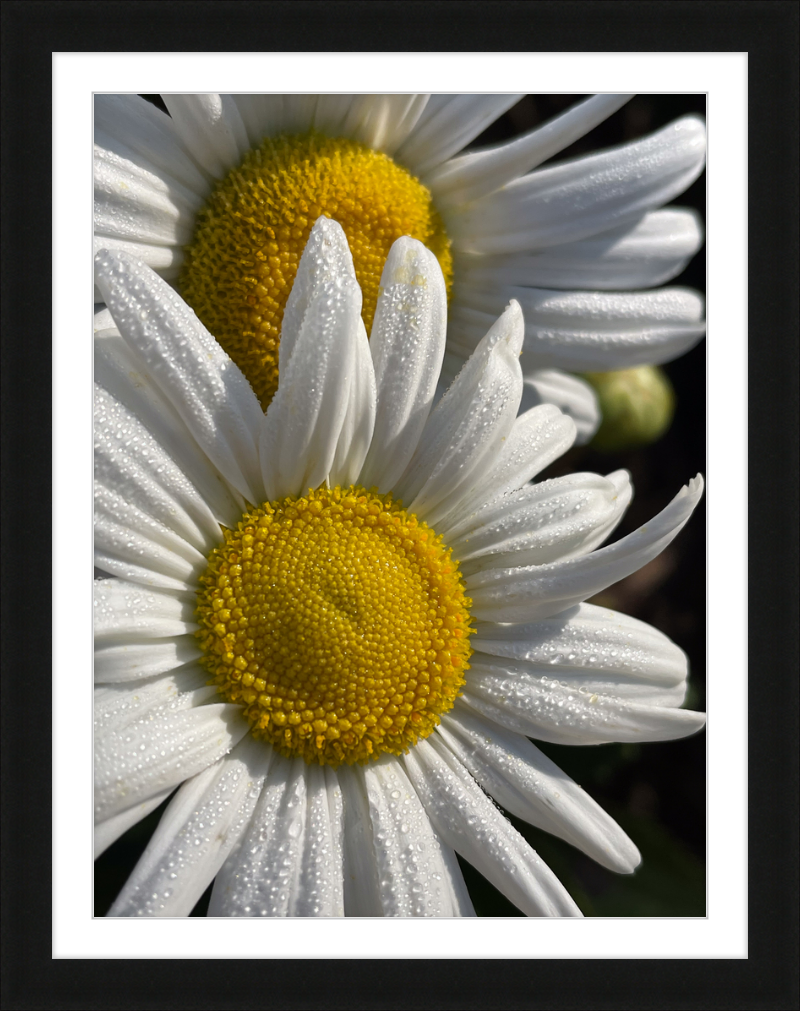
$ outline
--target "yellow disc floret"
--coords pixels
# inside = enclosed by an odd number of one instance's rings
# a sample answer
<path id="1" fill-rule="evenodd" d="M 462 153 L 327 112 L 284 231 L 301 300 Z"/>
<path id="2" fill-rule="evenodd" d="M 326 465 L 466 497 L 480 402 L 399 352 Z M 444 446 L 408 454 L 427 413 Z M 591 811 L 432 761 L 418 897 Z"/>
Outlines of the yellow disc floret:
<path id="1" fill-rule="evenodd" d="M 234 530 L 224 530 L 224 542 L 212 552 L 198 592 L 199 635 L 206 665 L 225 700 L 242 705 L 255 735 L 272 743 L 282 754 L 332 766 L 366 762 L 384 753 L 401 754 L 430 733 L 458 696 L 471 651 L 469 605 L 460 571 L 440 536 L 390 497 L 355 487 L 313 490 L 303 497 L 272 502 L 245 514 Z"/>
<path id="2" fill-rule="evenodd" d="M 199 216 L 180 280 L 181 294 L 245 374 L 266 409 L 277 387 L 278 350 L 284 307 L 313 224 L 322 215 L 338 220 L 347 236 L 363 298 L 362 318 L 370 333 L 383 267 L 393 241 L 406 234 L 423 242 L 437 256 L 449 288 L 452 275 L 450 244 L 428 189 L 386 155 L 351 139 L 330 137 L 314 133 L 268 137 L 219 183 Z"/>

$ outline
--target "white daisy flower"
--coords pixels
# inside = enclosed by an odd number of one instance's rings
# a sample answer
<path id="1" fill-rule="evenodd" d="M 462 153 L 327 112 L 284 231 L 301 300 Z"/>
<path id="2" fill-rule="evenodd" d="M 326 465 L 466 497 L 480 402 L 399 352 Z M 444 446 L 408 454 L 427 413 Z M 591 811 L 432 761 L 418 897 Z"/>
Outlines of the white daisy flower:
<path id="1" fill-rule="evenodd" d="M 459 154 L 522 95 L 162 95 L 170 116 L 137 96 L 97 96 L 95 107 L 95 247 L 131 252 L 173 283 L 249 379 L 265 409 L 278 385 L 278 351 L 284 308 L 312 224 L 321 213 L 339 221 L 347 234 L 363 299 L 363 319 L 370 334 L 383 266 L 392 242 L 403 234 L 419 239 L 437 255 L 451 297 L 444 374 L 451 379 L 510 300 L 517 300 L 526 317 L 522 369 L 529 387 L 526 403 L 553 402 L 575 418 L 581 439 L 590 437 L 599 420 L 595 396 L 583 381 L 561 372 L 606 371 L 671 360 L 691 347 L 705 332 L 703 300 L 697 293 L 681 287 L 650 290 L 676 276 L 702 244 L 701 226 L 694 211 L 662 206 L 682 193 L 702 171 L 705 158 L 705 126 L 695 115 L 682 118 L 646 138 L 610 150 L 537 169 L 619 109 L 631 95 L 596 95 L 510 142 Z"/>
<path id="2" fill-rule="evenodd" d="M 430 411 L 445 347 L 446 289 L 436 257 L 415 239 L 395 241 L 383 271 L 370 342 L 361 317 L 361 295 L 346 237 L 338 224 L 322 217 L 312 230 L 284 315 L 278 391 L 265 414 L 244 375 L 171 287 L 124 251 L 98 253 L 95 276 L 108 308 L 96 325 L 96 565 L 111 577 L 96 581 L 96 842 L 98 854 L 177 789 L 148 846 L 109 915 L 187 915 L 214 878 L 209 915 L 470 915 L 473 909 L 454 853 L 459 853 L 527 915 L 581 915 L 569 894 L 489 798 L 532 824 L 564 838 L 611 870 L 630 873 L 640 860 L 635 846 L 601 808 L 527 739 L 573 744 L 668 740 L 697 732 L 705 715 L 680 709 L 686 689 L 687 657 L 661 633 L 638 621 L 583 601 L 655 557 L 683 527 L 702 493 L 698 476 L 648 525 L 602 549 L 632 496 L 628 473 L 582 474 L 531 484 L 531 479 L 572 444 L 576 425 L 550 404 L 519 414 L 524 317 L 516 301 L 494 323 L 436 408 Z"/>

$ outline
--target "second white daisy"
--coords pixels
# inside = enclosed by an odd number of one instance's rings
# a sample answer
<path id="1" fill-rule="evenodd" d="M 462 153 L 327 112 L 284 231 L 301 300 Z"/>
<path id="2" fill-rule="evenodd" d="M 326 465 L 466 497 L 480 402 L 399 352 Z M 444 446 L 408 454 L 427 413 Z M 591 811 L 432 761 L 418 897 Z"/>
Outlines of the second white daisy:
<path id="1" fill-rule="evenodd" d="M 534 402 L 553 402 L 571 411 L 585 436 L 598 421 L 594 397 L 585 383 L 563 372 L 605 371 L 667 361 L 684 352 L 704 334 L 703 303 L 697 293 L 681 288 L 651 290 L 677 274 L 702 243 L 702 230 L 694 212 L 677 208 L 659 209 L 686 189 L 704 167 L 706 130 L 700 119 L 688 116 L 641 140 L 591 156 L 537 168 L 614 113 L 631 95 L 595 95 L 510 143 L 466 153 L 458 153 L 522 96 L 514 95 L 228 95 L 164 95 L 169 117 L 137 96 L 97 96 L 95 111 L 95 247 L 129 251 L 178 284 L 182 295 L 247 376 L 265 409 L 278 384 L 278 352 L 284 308 L 312 224 L 322 213 L 340 222 L 348 238 L 363 299 L 362 316 L 370 334 L 385 260 L 393 240 L 406 234 L 420 240 L 437 255 L 451 296 L 445 374 L 451 379 L 511 298 L 518 301 L 526 318 L 522 365 Z"/>

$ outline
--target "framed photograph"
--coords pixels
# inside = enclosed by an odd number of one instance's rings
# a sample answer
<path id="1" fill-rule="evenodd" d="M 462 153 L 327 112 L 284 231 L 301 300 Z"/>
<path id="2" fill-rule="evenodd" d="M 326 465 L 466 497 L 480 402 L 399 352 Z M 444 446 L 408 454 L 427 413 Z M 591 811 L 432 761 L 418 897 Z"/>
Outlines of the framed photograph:
<path id="1" fill-rule="evenodd" d="M 597 959 L 613 972 L 601 999 L 625 1007 L 619 972 L 632 965 L 636 1006 L 672 1007 L 666 967 L 682 959 L 702 1006 L 731 1006 L 733 982 L 715 983 L 713 960 L 724 959 L 755 986 L 767 964 L 748 947 L 748 685 L 747 430 L 773 434 L 789 409 L 781 376 L 769 417 L 748 415 L 747 105 L 754 69 L 746 51 L 516 51 L 125 51 L 52 49 L 53 197 L 53 939 L 44 978 L 77 958 L 104 993 L 112 966 L 142 959 L 222 967 L 233 959 L 304 960 L 318 1006 L 340 1006 L 318 988 L 340 960 L 378 961 L 392 980 L 408 960 L 445 966 L 427 1006 L 471 1006 L 460 973 L 474 959 L 509 966 L 502 997 L 476 984 L 479 1006 L 528 1006 L 530 960 L 554 987 L 565 959 L 581 961 L 564 1006 L 597 1006 L 586 987 Z M 795 741 L 772 695 L 749 710 L 760 729 L 782 727 L 766 769 Z M 30 97 L 15 86 L 11 137 L 30 138 Z M 271 10 L 288 33 L 296 15 L 282 4 L 239 5 L 232 20 Z M 787 477 L 759 461 L 756 506 Z M 761 561 L 748 578 L 763 589 L 763 557 L 776 558 L 777 532 L 760 534 Z M 36 400 L 29 356 L 12 347 L 10 365 Z M 63 1006 L 62 984 L 38 983 L 36 1006 Z M 551 18 L 552 4 L 496 4 L 514 25 L 528 6 Z M 750 383 L 764 395 L 773 348 L 751 369 Z M 486 24 L 486 5 L 463 5 L 458 25 Z M 47 469 L 31 466 L 20 487 L 46 489 Z M 365 6 L 314 6 L 315 31 L 335 12 Z M 788 604 L 770 589 L 764 626 Z M 761 191 L 759 211 L 776 216 L 777 192 Z M 372 999 L 356 984 L 343 996 L 350 1007 Z M 33 993 L 28 955 L 15 992 Z M 610 24 L 631 5 L 606 4 Z M 86 337 L 92 285 L 94 348 Z M 198 5 L 210 26 L 220 5 Z M 28 791 L 47 763 L 23 775 Z M 262 998 L 241 987 L 240 1007 Z M 97 6 L 74 4 L 78 23 Z M 779 498 L 776 529 L 790 516 Z M 387 25 L 397 13 L 375 3 Z"/>

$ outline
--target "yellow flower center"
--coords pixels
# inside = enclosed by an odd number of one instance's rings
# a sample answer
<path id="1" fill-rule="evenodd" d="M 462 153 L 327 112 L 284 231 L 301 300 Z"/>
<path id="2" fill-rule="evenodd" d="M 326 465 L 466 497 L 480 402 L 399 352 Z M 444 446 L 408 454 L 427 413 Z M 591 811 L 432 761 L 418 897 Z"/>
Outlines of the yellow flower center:
<path id="1" fill-rule="evenodd" d="M 330 138 L 314 132 L 300 135 L 268 137 L 219 183 L 198 217 L 195 234 L 188 248 L 180 282 L 182 296 L 245 374 L 266 410 L 278 383 L 278 351 L 283 313 L 302 253 L 315 220 L 322 214 L 339 222 L 347 236 L 363 298 L 362 317 L 370 333 L 384 262 L 394 241 L 405 234 L 421 241 L 438 257 L 449 291 L 452 275 L 450 243 L 428 189 L 386 155 L 348 138 Z"/>
<path id="2" fill-rule="evenodd" d="M 389 496 L 353 487 L 311 490 L 306 496 L 268 503 L 245 514 L 234 530 L 224 530 L 224 543 L 212 551 L 198 594 L 199 637 L 207 666 L 224 700 L 242 705 L 254 735 L 272 743 L 282 754 L 332 766 L 367 762 L 383 753 L 401 754 L 429 734 L 458 696 L 471 653 L 469 605 L 460 571 L 440 536 Z"/>

